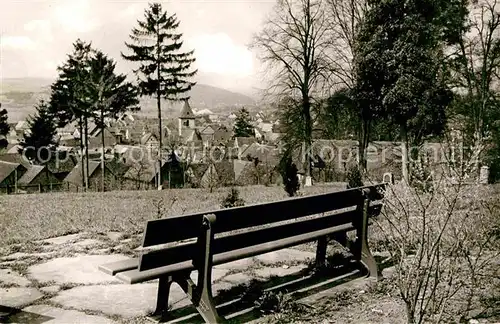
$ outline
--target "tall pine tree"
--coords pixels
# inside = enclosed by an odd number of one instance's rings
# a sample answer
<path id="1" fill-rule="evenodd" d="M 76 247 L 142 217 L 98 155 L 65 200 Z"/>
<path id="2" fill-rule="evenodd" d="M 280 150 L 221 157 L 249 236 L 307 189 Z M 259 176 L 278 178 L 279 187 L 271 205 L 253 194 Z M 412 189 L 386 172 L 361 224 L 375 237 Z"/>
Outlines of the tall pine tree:
<path id="1" fill-rule="evenodd" d="M 251 121 L 249 111 L 244 108 L 242 108 L 239 112 L 235 121 L 234 130 L 234 136 L 237 137 L 251 137 L 255 136 L 255 134 L 253 126 L 251 125 Z"/>
<path id="2" fill-rule="evenodd" d="M 191 69 L 191 65 L 195 62 L 194 51 L 184 52 L 180 51 L 183 45 L 182 34 L 176 31 L 180 24 L 175 14 L 169 16 L 159 3 L 153 3 L 145 10 L 144 21 L 138 21 L 138 27 L 133 28 L 130 37 L 133 42 L 124 44 L 133 53 L 129 55 L 121 53 L 124 59 L 134 62 L 140 62 L 140 67 L 133 71 L 138 75 L 140 88 L 143 95 L 156 97 L 157 102 L 159 129 L 159 155 L 161 160 L 162 144 L 161 98 L 171 101 L 176 101 L 189 99 L 188 93 L 196 83 L 188 81 L 198 72 Z M 159 172 L 160 187 L 162 180 L 161 172 Z"/>
<path id="3" fill-rule="evenodd" d="M 89 72 L 88 79 L 85 84 L 85 95 L 93 105 L 90 110 L 94 115 L 94 119 L 101 132 L 102 155 L 101 159 L 102 191 L 104 191 L 105 177 L 104 159 L 105 149 L 105 131 L 106 125 L 105 120 L 108 118 L 116 119 L 122 113 L 137 106 L 139 102 L 138 97 L 138 89 L 130 83 L 126 81 L 126 76 L 115 72 L 116 63 L 100 51 L 96 51 L 96 54 L 89 59 Z"/>
<path id="4" fill-rule="evenodd" d="M 48 162 L 56 146 L 55 138 L 56 132 L 56 125 L 48 105 L 45 101 L 41 100 L 36 107 L 36 111 L 35 115 L 28 118 L 29 130 L 20 144 L 21 146 L 20 153 L 24 154 L 24 156 L 34 163 L 41 164 Z"/>
<path id="5" fill-rule="evenodd" d="M 89 61 L 94 52 L 90 44 L 78 39 L 73 45 L 73 52 L 69 54 L 67 60 L 63 65 L 58 67 L 59 74 L 57 80 L 51 85 L 50 111 L 59 127 L 62 127 L 73 121 L 77 121 L 79 129 L 80 139 L 80 149 L 82 164 L 82 181 L 87 189 L 88 185 L 88 180 L 86 176 L 88 172 L 88 119 L 92 118 L 93 114 L 90 110 L 91 104 L 87 99 L 85 95 L 86 89 L 86 82 L 89 77 Z"/>

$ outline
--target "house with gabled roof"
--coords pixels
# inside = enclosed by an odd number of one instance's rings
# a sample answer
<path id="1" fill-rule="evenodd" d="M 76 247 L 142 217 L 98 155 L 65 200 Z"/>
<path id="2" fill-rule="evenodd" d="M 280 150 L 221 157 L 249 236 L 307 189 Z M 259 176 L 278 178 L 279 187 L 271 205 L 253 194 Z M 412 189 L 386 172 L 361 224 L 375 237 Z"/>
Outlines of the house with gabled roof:
<path id="1" fill-rule="evenodd" d="M 14 191 L 19 179 L 20 179 L 28 169 L 20 163 L 14 163 L 10 162 L 0 161 L 0 193 L 10 193 Z"/>
<path id="2" fill-rule="evenodd" d="M 186 172 L 188 182 L 193 186 L 197 188 L 212 188 L 217 187 L 221 185 L 220 181 L 220 177 L 217 169 L 214 163 L 197 163 L 189 166 Z"/>
<path id="3" fill-rule="evenodd" d="M 248 185 L 252 185 L 257 183 L 254 168 L 254 163 L 251 161 L 235 159 L 233 162 L 234 175 L 235 179 L 235 184 L 242 186 Z"/>
<path id="4" fill-rule="evenodd" d="M 58 151 L 52 154 L 52 158 L 45 164 L 50 172 L 61 182 L 62 182 L 78 163 L 78 159 L 76 155 L 71 152 L 67 151 Z"/>
<path id="5" fill-rule="evenodd" d="M 67 185 L 68 190 L 72 192 L 76 192 L 83 191 L 84 187 L 83 171 L 84 164 L 80 161 L 66 177 L 63 182 Z M 102 191 L 102 173 L 101 162 L 99 161 L 90 160 L 88 164 L 88 175 L 89 191 Z M 112 170 L 105 164 L 104 177 L 104 186 L 105 190 L 112 190 L 118 181 L 116 176 Z"/>
<path id="6" fill-rule="evenodd" d="M 16 152 L 17 153 L 6 153 L 0 154 L 0 161 L 8 162 L 13 163 L 17 163 L 21 164 L 26 168 L 28 169 L 31 165 L 30 161 L 20 153 Z"/>
<path id="7" fill-rule="evenodd" d="M 24 120 L 18 121 L 14 128 L 18 136 L 19 137 L 23 137 L 26 131 L 30 128 L 29 125 L 28 121 Z"/>
<path id="8" fill-rule="evenodd" d="M 231 140 L 233 135 L 231 131 L 229 130 L 224 126 L 219 126 L 215 131 L 213 135 L 214 141 L 214 142 L 222 144 L 223 142 L 224 144 Z"/>
<path id="9" fill-rule="evenodd" d="M 145 159 L 133 162 L 123 176 L 126 189 L 136 190 L 147 189 L 151 189 L 155 188 L 156 180 L 158 176 L 159 170 L 159 161 Z M 161 173 L 163 180 L 168 179 L 168 173 L 167 164 L 164 159 L 161 164 Z M 164 181 L 161 182 L 164 184 Z"/>
<path id="10" fill-rule="evenodd" d="M 15 154 L 22 150 L 22 146 L 19 144 L 9 144 L 6 149 L 6 153 L 9 154 Z"/>
<path id="11" fill-rule="evenodd" d="M 207 144 L 210 143 L 212 143 L 214 141 L 214 137 L 215 131 L 213 126 L 209 125 L 208 125 L 204 127 L 200 127 L 199 130 L 200 136 L 203 142 Z"/>
<path id="12" fill-rule="evenodd" d="M 199 142 L 197 141 L 203 142 L 201 134 L 200 134 L 198 129 L 182 129 L 182 130 L 179 135 L 180 139 L 183 144 L 186 144 L 194 142 Z"/>
<path id="13" fill-rule="evenodd" d="M 254 137 L 235 137 L 234 142 L 234 147 L 242 148 L 244 146 L 248 146 L 252 144 L 257 142 L 257 139 Z"/>
<path id="14" fill-rule="evenodd" d="M 147 147 L 157 147 L 159 144 L 159 136 L 158 136 L 152 132 L 147 132 L 141 137 L 140 142 L 140 144 Z"/>
<path id="15" fill-rule="evenodd" d="M 27 193 L 40 192 L 45 192 L 54 190 L 61 189 L 61 181 L 56 177 L 48 170 L 47 166 L 39 165 L 31 165 L 23 175 L 18 181 L 18 188 L 23 191 Z"/>

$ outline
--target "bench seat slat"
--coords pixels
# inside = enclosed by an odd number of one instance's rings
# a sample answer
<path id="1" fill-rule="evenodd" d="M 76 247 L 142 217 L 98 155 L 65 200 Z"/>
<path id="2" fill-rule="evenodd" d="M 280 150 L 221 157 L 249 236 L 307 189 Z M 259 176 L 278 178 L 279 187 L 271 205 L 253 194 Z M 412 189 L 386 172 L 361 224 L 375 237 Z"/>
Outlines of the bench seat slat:
<path id="1" fill-rule="evenodd" d="M 247 247 L 227 252 L 216 254 L 213 257 L 213 265 L 222 264 L 237 260 L 262 254 L 317 240 L 317 239 L 334 233 L 351 231 L 355 229 L 353 225 L 349 223 L 299 235 L 265 243 Z M 191 260 L 174 264 L 139 272 L 139 268 L 118 273 L 117 278 L 127 283 L 132 284 L 143 282 L 159 278 L 161 276 L 171 274 L 176 272 L 189 271 L 195 270 Z"/>
<path id="2" fill-rule="evenodd" d="M 187 215 L 176 216 L 147 222 L 142 246 L 146 247 L 189 239 L 198 237 L 199 228 L 205 214 L 215 214 L 218 220 L 213 226 L 214 233 L 219 233 L 293 219 L 358 205 L 361 193 L 365 189 L 371 191 L 369 195 L 375 197 L 378 186 L 368 186 L 348 190 L 302 197 L 292 198 L 275 202 L 250 205 Z"/>
<path id="3" fill-rule="evenodd" d="M 133 258 L 131 259 L 113 262 L 101 265 L 98 266 L 99 270 L 105 273 L 113 276 L 118 273 L 138 268 L 139 262 L 139 258 Z"/>
<path id="4" fill-rule="evenodd" d="M 214 255 L 264 243 L 277 241 L 289 237 L 294 237 L 298 235 L 313 232 L 323 229 L 350 223 L 354 221 L 358 212 L 355 210 L 351 210 L 324 216 L 320 216 L 312 218 L 298 219 L 294 222 L 279 225 L 273 224 L 271 226 L 252 229 L 243 232 L 235 233 L 221 237 L 216 237 L 213 242 L 212 251 Z M 144 271 L 190 260 L 199 248 L 195 240 L 186 244 L 169 247 L 146 252 L 140 257 L 139 270 Z M 370 206 L 368 212 L 374 214 L 381 211 L 375 206 Z"/>
<path id="5" fill-rule="evenodd" d="M 346 211 L 346 212 L 306 219 L 298 219 L 297 221 L 280 225 L 273 225 L 268 227 L 252 229 L 246 231 L 215 238 L 212 247 L 212 252 L 214 255 L 244 248 L 248 246 L 254 246 L 269 242 L 273 242 L 290 237 L 294 237 L 298 235 L 317 231 L 323 229 L 346 224 L 352 223 L 356 215 L 356 211 Z M 195 241 L 184 245 L 161 249 L 144 253 L 140 258 L 139 267 L 140 272 L 177 263 L 190 260 L 196 254 L 200 247 Z"/>

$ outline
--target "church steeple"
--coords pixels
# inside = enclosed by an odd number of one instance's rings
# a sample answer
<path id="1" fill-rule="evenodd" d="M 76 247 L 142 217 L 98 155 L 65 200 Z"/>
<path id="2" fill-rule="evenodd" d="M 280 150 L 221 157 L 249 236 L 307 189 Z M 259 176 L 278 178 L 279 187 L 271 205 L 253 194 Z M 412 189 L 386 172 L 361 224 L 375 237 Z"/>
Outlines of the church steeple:
<path id="1" fill-rule="evenodd" d="M 182 131 L 183 127 L 186 127 L 190 129 L 194 129 L 195 127 L 195 122 L 196 116 L 191 108 L 189 104 L 188 99 L 186 99 L 180 115 L 178 120 L 179 122 L 179 136 L 182 136 Z"/>
<path id="2" fill-rule="evenodd" d="M 187 98 L 184 102 L 184 104 L 183 108 L 181 112 L 180 118 L 183 119 L 194 119 L 195 117 L 195 116 L 189 104 L 188 100 Z"/>

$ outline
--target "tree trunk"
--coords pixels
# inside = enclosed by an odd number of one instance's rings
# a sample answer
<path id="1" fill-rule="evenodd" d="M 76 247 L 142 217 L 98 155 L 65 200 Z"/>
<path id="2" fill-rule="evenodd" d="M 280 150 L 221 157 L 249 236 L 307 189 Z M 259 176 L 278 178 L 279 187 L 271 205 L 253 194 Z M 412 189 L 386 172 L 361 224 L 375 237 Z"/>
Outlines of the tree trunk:
<path id="1" fill-rule="evenodd" d="M 162 160 L 162 130 L 161 107 L 161 75 L 160 71 L 161 67 L 160 58 L 160 40 L 159 35 L 156 35 L 157 39 L 157 79 L 158 85 L 157 92 L 157 103 L 159 127 L 159 147 L 158 158 L 159 162 L 158 177 L 158 190 L 162 190 L 162 176 L 161 172 Z M 157 26 L 157 30 L 159 30 L 159 26 Z"/>
<path id="2" fill-rule="evenodd" d="M 407 321 L 408 324 L 415 324 L 415 319 L 414 312 L 412 310 L 410 305 L 406 305 Z"/>
<path id="3" fill-rule="evenodd" d="M 84 119 L 85 124 L 84 126 L 84 130 L 85 150 L 85 155 L 86 165 L 85 169 L 86 173 L 85 182 L 85 190 L 88 191 L 89 187 L 89 163 L 88 144 L 88 118 L 85 114 Z"/>
<path id="4" fill-rule="evenodd" d="M 402 175 L 403 179 L 406 184 L 409 184 L 409 165 L 408 144 L 408 136 L 407 132 L 406 125 L 401 125 L 401 138 L 402 144 L 401 144 L 402 166 Z"/>
<path id="5" fill-rule="evenodd" d="M 303 111 L 305 127 L 305 139 L 304 143 L 305 155 L 305 164 L 304 168 L 305 178 L 305 186 L 312 186 L 311 173 L 311 155 L 310 157 L 311 152 L 312 142 L 312 127 L 311 114 L 310 110 L 311 106 L 308 94 L 304 94 L 303 97 Z"/>
<path id="6" fill-rule="evenodd" d="M 102 146 L 101 165 L 101 182 L 102 180 L 101 188 L 103 193 L 105 190 L 105 183 L 104 185 L 105 179 L 105 165 L 104 161 L 105 157 L 104 158 L 105 152 L 105 140 L 104 131 L 105 127 L 104 122 L 104 107 L 101 107 L 101 136 Z"/>
<path id="7" fill-rule="evenodd" d="M 366 153 L 369 141 L 370 122 L 367 120 L 363 120 L 362 122 L 359 139 L 358 152 L 359 159 L 358 160 L 358 167 L 360 171 L 365 172 L 367 171 L 367 162 Z"/>
<path id="8" fill-rule="evenodd" d="M 79 127 L 80 147 L 80 153 L 81 163 L 82 185 L 85 186 L 86 180 L 85 181 L 86 178 L 84 158 L 84 150 L 83 131 L 83 116 L 80 116 L 79 119 Z"/>

